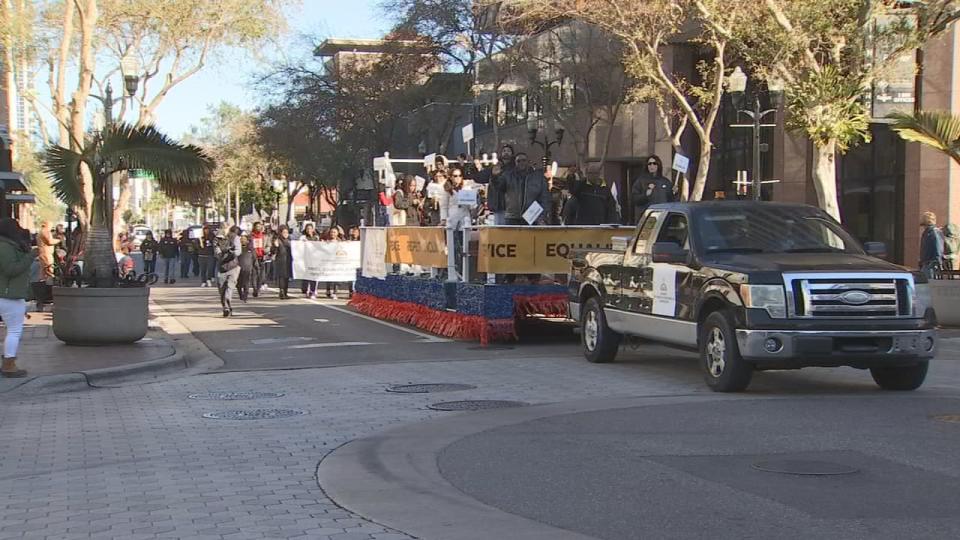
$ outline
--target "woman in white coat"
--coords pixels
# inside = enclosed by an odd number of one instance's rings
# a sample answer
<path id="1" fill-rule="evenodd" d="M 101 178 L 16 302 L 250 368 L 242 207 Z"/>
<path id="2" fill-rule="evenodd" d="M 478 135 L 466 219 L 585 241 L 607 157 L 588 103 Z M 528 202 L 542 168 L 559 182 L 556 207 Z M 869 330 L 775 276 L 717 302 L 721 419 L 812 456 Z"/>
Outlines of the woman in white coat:
<path id="1" fill-rule="evenodd" d="M 471 218 L 472 206 L 459 204 L 457 195 L 464 187 L 463 170 L 455 168 L 451 172 L 450 178 L 446 183 L 440 200 L 441 224 L 446 227 L 448 231 L 453 231 L 456 264 L 458 269 L 462 270 L 463 237 L 460 233 L 463 229 L 465 222 Z"/>

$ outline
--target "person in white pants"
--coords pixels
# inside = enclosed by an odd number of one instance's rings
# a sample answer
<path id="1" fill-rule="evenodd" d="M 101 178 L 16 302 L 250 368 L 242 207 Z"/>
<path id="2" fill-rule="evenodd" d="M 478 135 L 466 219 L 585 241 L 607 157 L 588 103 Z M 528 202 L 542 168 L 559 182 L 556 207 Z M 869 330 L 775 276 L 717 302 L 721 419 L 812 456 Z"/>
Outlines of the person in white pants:
<path id="1" fill-rule="evenodd" d="M 26 300 L 29 283 L 30 268 L 36 256 L 35 250 L 31 250 L 29 242 L 29 232 L 19 226 L 16 220 L 9 218 L 0 219 L 0 315 L 6 328 L 3 350 L 1 373 L 3 377 L 25 377 L 28 373 L 16 365 L 17 353 L 26 315 Z"/>

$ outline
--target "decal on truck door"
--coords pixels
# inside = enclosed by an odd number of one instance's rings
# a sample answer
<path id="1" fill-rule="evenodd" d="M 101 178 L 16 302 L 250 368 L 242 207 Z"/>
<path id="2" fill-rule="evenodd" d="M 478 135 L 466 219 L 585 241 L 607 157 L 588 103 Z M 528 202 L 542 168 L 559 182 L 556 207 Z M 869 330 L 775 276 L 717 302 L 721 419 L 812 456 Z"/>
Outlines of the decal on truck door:
<path id="1" fill-rule="evenodd" d="M 676 309 L 676 278 L 677 270 L 675 266 L 668 264 L 654 263 L 653 286 L 654 297 L 652 314 L 656 315 L 674 317 Z"/>

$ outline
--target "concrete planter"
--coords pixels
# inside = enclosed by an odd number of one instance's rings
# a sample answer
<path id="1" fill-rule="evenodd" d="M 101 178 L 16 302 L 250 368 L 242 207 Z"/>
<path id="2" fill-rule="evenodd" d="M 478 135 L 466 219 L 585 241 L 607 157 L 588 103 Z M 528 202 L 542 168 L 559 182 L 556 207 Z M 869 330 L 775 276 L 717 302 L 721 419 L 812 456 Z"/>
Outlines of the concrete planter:
<path id="1" fill-rule="evenodd" d="M 960 326 L 960 280 L 930 280 L 929 285 L 931 292 L 933 306 L 936 312 L 938 323 L 942 326 Z"/>
<path id="2" fill-rule="evenodd" d="M 133 343 L 143 338 L 147 334 L 149 309 L 148 307 L 149 287 L 125 288 L 77 288 L 55 287 L 54 291 L 53 332 L 58 339 L 68 344 L 87 345 Z"/>

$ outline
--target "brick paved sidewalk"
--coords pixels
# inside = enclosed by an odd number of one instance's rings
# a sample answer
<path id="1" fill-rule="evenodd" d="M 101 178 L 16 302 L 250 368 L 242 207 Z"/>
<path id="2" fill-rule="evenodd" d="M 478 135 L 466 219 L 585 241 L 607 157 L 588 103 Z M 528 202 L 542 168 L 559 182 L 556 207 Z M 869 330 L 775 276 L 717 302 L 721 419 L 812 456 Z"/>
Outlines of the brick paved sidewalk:
<path id="1" fill-rule="evenodd" d="M 56 339 L 52 330 L 52 314 L 31 312 L 25 326 L 18 354 L 18 365 L 28 371 L 29 377 L 24 379 L 0 378 L 0 393 L 6 392 L 18 387 L 37 377 L 77 373 L 114 368 L 172 357 L 177 353 L 164 332 L 152 326 L 145 340 L 129 345 L 93 346 L 69 346 Z M 0 331 L 0 336 L 5 336 L 5 329 Z"/>

